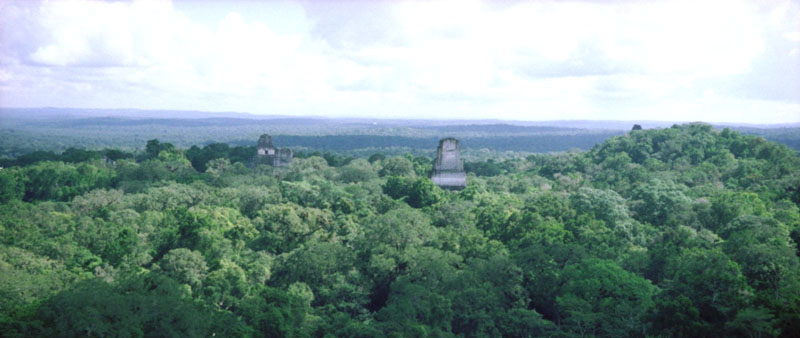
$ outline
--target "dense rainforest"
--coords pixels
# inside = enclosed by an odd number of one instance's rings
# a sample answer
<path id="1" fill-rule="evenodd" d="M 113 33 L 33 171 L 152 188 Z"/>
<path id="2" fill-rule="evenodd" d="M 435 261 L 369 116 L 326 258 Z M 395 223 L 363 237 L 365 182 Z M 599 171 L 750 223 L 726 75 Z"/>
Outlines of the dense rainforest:
<path id="1" fill-rule="evenodd" d="M 6 160 L 0 170 L 0 335 L 7 337 L 137 337 L 141 336 L 216 337 L 645 337 L 792 337 L 800 331 L 800 160 L 793 150 L 762 138 L 698 123 L 662 129 L 635 130 L 608 139 L 588 150 L 466 163 L 468 187 L 461 191 L 442 191 L 427 178 L 433 159 L 414 155 L 353 157 L 329 153 L 303 152 L 286 168 L 249 165 L 256 148 L 218 143 L 184 149 L 154 139 L 142 151 L 68 149 L 60 154 L 41 152 Z"/>

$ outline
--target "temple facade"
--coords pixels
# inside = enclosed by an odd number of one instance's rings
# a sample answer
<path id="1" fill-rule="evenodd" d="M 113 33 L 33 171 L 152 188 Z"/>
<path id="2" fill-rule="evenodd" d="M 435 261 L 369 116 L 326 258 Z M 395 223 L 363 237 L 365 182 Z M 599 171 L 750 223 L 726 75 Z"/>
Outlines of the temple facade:
<path id="1" fill-rule="evenodd" d="M 293 158 L 293 154 L 292 150 L 285 148 L 279 149 L 273 146 L 271 136 L 267 134 L 262 134 L 258 140 L 257 153 L 253 161 L 254 164 L 267 164 L 276 167 L 289 167 Z"/>
<path id="2" fill-rule="evenodd" d="M 463 167 L 463 161 L 461 157 L 459 141 L 453 137 L 440 140 L 437 152 L 437 156 L 434 163 L 430 178 L 440 188 L 452 190 L 460 190 L 466 188 L 466 174 Z"/>

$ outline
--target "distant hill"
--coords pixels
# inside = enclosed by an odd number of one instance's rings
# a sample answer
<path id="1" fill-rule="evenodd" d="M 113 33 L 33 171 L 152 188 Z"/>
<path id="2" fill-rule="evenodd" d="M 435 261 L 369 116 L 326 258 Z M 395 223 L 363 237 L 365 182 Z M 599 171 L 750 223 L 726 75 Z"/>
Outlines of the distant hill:
<path id="1" fill-rule="evenodd" d="M 223 119 L 252 120 L 260 121 L 267 120 L 280 123 L 292 123 L 312 121 L 341 124 L 358 124 L 382 126 L 411 126 L 432 128 L 444 126 L 454 126 L 456 130 L 475 128 L 485 128 L 483 130 L 505 126 L 583 129 L 628 130 L 636 123 L 645 128 L 663 128 L 678 124 L 690 123 L 695 121 L 611 120 L 565 120 L 531 121 L 489 119 L 471 120 L 448 120 L 357 118 L 329 118 L 317 116 L 292 116 L 276 114 L 256 114 L 241 112 L 217 112 L 182 110 L 107 109 L 87 108 L 64 108 L 42 107 L 40 108 L 0 108 L 0 121 L 9 119 L 22 120 L 31 120 L 54 119 L 62 120 L 85 119 L 88 123 L 93 118 L 108 118 L 108 123 L 113 123 L 114 119 L 174 120 L 197 119 Z M 716 122 L 705 122 L 717 127 L 754 128 L 762 129 L 785 128 L 800 128 L 800 122 L 781 124 L 755 124 Z M 159 124 L 170 122 L 150 121 Z"/>
<path id="2" fill-rule="evenodd" d="M 610 137 L 628 132 L 635 123 L 646 128 L 666 128 L 678 123 L 663 121 L 539 121 L 464 120 L 420 120 L 270 116 L 233 112 L 213 112 L 123 109 L 21 108 L 1 108 L 0 113 L 0 157 L 14 157 L 36 150 L 62 151 L 70 147 L 91 149 L 118 148 L 131 150 L 142 149 L 148 139 L 156 139 L 186 148 L 197 145 L 221 142 L 242 145 L 253 145 L 261 134 L 267 133 L 273 135 L 276 143 L 282 147 L 356 153 L 379 152 L 390 154 L 401 154 L 408 151 L 418 154 L 427 154 L 435 149 L 438 138 L 455 137 L 462 141 L 462 147 L 468 151 L 486 150 L 500 152 L 510 151 L 525 153 L 560 152 L 576 149 L 586 150 Z M 758 135 L 800 151 L 800 124 L 755 126 L 750 125 L 713 124 L 718 129 L 728 127 L 746 134 Z"/>

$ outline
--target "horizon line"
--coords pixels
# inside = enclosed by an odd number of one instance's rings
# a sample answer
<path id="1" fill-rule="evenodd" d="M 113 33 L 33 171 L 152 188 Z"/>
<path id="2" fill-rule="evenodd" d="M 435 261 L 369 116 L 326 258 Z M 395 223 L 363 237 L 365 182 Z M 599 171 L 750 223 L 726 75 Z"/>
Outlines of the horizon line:
<path id="1" fill-rule="evenodd" d="M 77 107 L 54 107 L 50 106 L 32 107 L 20 107 L 0 106 L 0 110 L 65 110 L 110 111 L 165 112 L 196 113 L 234 115 L 245 115 L 246 117 L 222 116 L 176 117 L 141 117 L 125 115 L 117 116 L 94 116 L 98 117 L 121 117 L 163 119 L 186 119 L 193 118 L 197 119 L 224 118 L 246 119 L 248 117 L 258 119 L 299 118 L 297 119 L 344 120 L 350 119 L 356 120 L 405 121 L 433 121 L 442 122 L 451 121 L 478 122 L 485 121 L 532 123 L 563 122 L 602 122 L 635 123 L 680 124 L 701 123 L 713 125 L 758 126 L 800 126 L 800 120 L 788 122 L 772 123 L 755 123 L 749 122 L 689 120 L 651 120 L 607 119 L 554 119 L 528 120 L 493 118 L 442 118 L 428 117 L 424 118 L 418 117 L 383 117 L 379 116 L 367 117 L 355 115 L 339 115 L 335 116 L 313 115 L 298 115 L 264 114 L 236 111 L 223 111 L 187 109 L 137 108 L 99 108 Z"/>

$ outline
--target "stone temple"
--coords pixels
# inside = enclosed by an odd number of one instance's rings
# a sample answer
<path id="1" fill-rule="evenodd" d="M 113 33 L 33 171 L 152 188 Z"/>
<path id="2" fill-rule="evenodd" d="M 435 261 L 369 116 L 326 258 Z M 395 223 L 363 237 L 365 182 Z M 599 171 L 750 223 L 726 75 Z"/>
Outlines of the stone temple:
<path id="1" fill-rule="evenodd" d="M 267 134 L 262 134 L 258 140 L 257 153 L 254 159 L 254 164 L 268 164 L 277 167 L 286 167 L 290 166 L 293 156 L 293 152 L 287 148 L 278 149 L 273 146 L 271 136 Z"/>
<path id="2" fill-rule="evenodd" d="M 439 188 L 454 190 L 460 190 L 466 188 L 466 175 L 463 166 L 463 161 L 461 158 L 459 141 L 451 137 L 440 140 L 437 152 L 437 156 L 434 163 L 430 178 Z"/>

